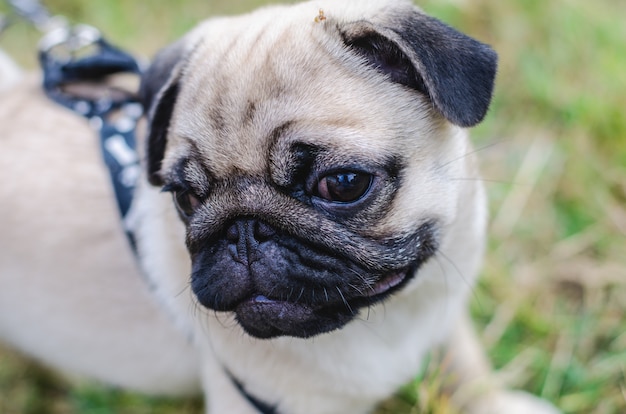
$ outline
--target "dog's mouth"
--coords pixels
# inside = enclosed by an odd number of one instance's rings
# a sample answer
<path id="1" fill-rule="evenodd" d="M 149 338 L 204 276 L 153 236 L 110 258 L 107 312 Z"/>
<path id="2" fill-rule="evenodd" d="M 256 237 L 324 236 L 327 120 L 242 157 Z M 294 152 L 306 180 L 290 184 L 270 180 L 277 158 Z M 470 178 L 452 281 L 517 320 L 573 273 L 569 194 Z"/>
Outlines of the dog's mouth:
<path id="1" fill-rule="evenodd" d="M 199 302 L 205 307 L 220 312 L 232 312 L 240 326 L 252 337 L 269 338 L 280 336 L 309 337 L 339 329 L 358 316 L 362 310 L 382 301 L 403 289 L 416 275 L 420 266 L 437 252 L 437 243 L 433 224 L 425 223 L 413 233 L 397 239 L 388 239 L 369 245 L 369 256 L 345 249 L 340 251 L 288 234 L 276 231 L 260 233 L 264 229 L 255 219 L 234 222 L 238 227 L 223 237 L 201 244 L 197 251 L 192 250 L 192 270 L 191 287 Z"/>
<path id="2" fill-rule="evenodd" d="M 409 271 L 407 268 L 407 270 L 398 272 L 392 273 L 383 278 L 374 284 L 374 286 L 366 292 L 366 296 L 374 299 L 378 296 L 387 294 L 390 290 L 403 283 L 407 278 Z"/>
<path id="3" fill-rule="evenodd" d="M 362 294 L 357 296 L 349 297 L 339 291 L 340 302 L 334 302 L 315 304 L 269 298 L 261 294 L 256 294 L 237 305 L 234 312 L 238 322 L 246 332 L 252 336 L 263 339 L 286 335 L 305 338 L 341 328 L 358 314 L 359 309 L 373 304 L 382 300 L 397 290 L 401 289 L 415 273 L 414 267 L 401 271 L 390 273 L 366 289 L 361 290 Z"/>

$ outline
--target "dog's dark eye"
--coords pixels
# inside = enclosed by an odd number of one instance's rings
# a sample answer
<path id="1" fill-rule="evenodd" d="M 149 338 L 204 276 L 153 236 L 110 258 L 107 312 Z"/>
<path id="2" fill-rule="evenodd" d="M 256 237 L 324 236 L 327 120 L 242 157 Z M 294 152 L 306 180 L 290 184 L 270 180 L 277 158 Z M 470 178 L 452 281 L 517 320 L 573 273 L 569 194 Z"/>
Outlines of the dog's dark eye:
<path id="1" fill-rule="evenodd" d="M 322 199 L 333 202 L 348 203 L 357 201 L 366 194 L 370 187 L 372 182 L 372 177 L 369 173 L 345 171 L 327 175 L 320 179 L 317 184 L 317 195 Z"/>
<path id="2" fill-rule="evenodd" d="M 189 218 L 202 204 L 199 198 L 185 185 L 171 183 L 173 184 L 167 184 L 162 188 L 162 192 L 168 192 L 172 194 L 174 203 L 178 211 L 183 218 Z"/>
<path id="3" fill-rule="evenodd" d="M 181 190 L 179 191 L 173 191 L 173 196 L 174 202 L 176 206 L 180 213 L 188 217 L 192 215 L 197 209 L 201 204 L 199 200 L 190 191 L 186 190 Z"/>

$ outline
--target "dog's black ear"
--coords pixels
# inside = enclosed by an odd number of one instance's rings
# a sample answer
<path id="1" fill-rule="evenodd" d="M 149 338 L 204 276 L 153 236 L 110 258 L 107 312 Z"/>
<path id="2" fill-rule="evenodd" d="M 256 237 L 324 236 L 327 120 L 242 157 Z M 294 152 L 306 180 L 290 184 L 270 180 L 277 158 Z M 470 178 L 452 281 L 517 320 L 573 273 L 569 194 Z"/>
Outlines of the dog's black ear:
<path id="1" fill-rule="evenodd" d="M 436 19 L 423 14 L 415 7 L 408 5 L 404 8 L 384 11 L 370 19 L 346 24 L 340 27 L 346 44 L 355 52 L 364 58 L 368 65 L 389 76 L 390 80 L 412 88 L 427 95 L 437 110 L 452 123 L 464 127 L 472 126 L 482 121 L 488 109 L 491 100 L 497 68 L 497 55 L 490 47 L 459 32 Z"/>
<path id="2" fill-rule="evenodd" d="M 185 59 L 185 45 L 180 41 L 159 52 L 148 69 L 143 73 L 139 94 L 140 99 L 148 116 L 148 132 L 146 154 L 147 178 L 150 183 L 156 186 L 163 186 L 163 180 L 160 174 L 161 166 L 165 153 L 167 142 L 167 136 L 179 89 L 179 79 L 182 71 L 181 67 Z"/>

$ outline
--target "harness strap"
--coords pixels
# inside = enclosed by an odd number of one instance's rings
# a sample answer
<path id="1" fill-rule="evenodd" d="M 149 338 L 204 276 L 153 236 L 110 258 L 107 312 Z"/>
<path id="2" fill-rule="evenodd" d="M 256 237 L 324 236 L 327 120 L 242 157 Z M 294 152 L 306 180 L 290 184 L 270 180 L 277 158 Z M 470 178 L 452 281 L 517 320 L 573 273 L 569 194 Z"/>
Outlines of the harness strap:
<path id="1" fill-rule="evenodd" d="M 144 110 L 135 94 L 116 88 L 106 88 L 99 90 L 97 96 L 74 92 L 72 87 L 94 81 L 101 89 L 107 76 L 125 73 L 140 75 L 140 69 L 136 60 L 129 54 L 113 46 L 102 38 L 96 29 L 83 25 L 70 29 L 66 27 L 50 33 L 43 38 L 40 46 L 39 59 L 43 74 L 43 87 L 47 96 L 57 103 L 88 119 L 91 126 L 99 132 L 102 156 L 109 173 L 121 219 L 125 219 L 131 204 L 137 180 L 140 174 L 139 158 L 137 153 L 135 134 L 136 125 Z M 135 247 L 133 236 L 127 229 L 127 233 L 132 246 Z M 79 58 L 75 55 L 86 50 L 90 53 Z"/>
<path id="2" fill-rule="evenodd" d="M 224 370 L 240 394 L 261 414 L 278 414 L 277 407 L 269 404 L 248 393 L 243 384 L 227 369 L 223 367 Z"/>

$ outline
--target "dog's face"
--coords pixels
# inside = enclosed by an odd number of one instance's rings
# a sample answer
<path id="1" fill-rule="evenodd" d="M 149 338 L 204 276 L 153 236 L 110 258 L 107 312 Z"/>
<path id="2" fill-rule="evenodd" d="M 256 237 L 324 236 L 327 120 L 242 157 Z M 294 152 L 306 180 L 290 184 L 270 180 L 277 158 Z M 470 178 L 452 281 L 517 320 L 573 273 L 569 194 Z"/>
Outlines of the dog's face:
<path id="1" fill-rule="evenodd" d="M 192 262 L 191 287 L 200 304 L 212 310 L 234 312 L 238 322 L 251 336 L 266 338 L 284 335 L 306 337 L 340 328 L 356 316 L 360 308 L 370 306 L 405 288 L 413 278 L 420 278 L 419 266 L 434 255 L 457 211 L 461 181 L 453 179 L 461 167 L 452 160 L 463 158 L 468 147 L 457 126 L 470 126 L 482 120 L 490 100 L 496 64 L 495 54 L 487 47 L 426 16 L 406 2 L 331 2 L 320 11 L 318 2 L 268 9 L 241 18 L 217 19 L 203 24 L 185 39 L 161 53 L 145 77 L 142 90 L 145 101 L 151 108 L 147 155 L 149 181 L 171 193 L 180 218 L 186 227 L 187 247 Z"/>

